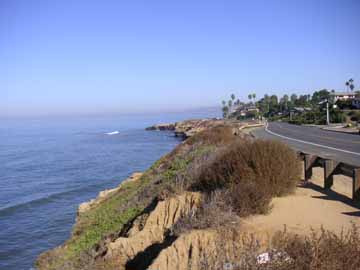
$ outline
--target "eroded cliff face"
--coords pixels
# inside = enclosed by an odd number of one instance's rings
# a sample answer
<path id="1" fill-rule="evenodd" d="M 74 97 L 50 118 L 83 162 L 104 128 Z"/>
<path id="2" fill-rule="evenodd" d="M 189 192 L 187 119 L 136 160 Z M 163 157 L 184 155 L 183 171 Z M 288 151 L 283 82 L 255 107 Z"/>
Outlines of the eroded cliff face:
<path id="1" fill-rule="evenodd" d="M 198 270 L 205 262 L 205 258 L 210 258 L 214 256 L 219 236 L 218 231 L 204 230 L 195 230 L 179 237 L 173 244 L 162 251 L 151 264 L 148 269 L 167 270 Z"/>
<path id="2" fill-rule="evenodd" d="M 254 228 L 244 228 L 238 225 L 214 229 L 192 230 L 178 237 L 172 244 L 161 251 L 148 268 L 150 270 L 189 270 L 224 269 L 224 263 L 229 262 L 239 262 L 239 257 L 242 256 L 246 258 L 248 254 L 254 252 L 248 248 L 258 246 L 257 252 L 261 252 L 267 249 L 267 244 L 272 235 L 271 231 L 261 231 Z"/>
<path id="3" fill-rule="evenodd" d="M 193 192 L 186 192 L 159 202 L 153 211 L 149 213 L 143 225 L 140 224 L 143 222 L 135 222 L 138 220 L 143 220 L 142 216 L 138 217 L 134 222 L 126 237 L 120 237 L 107 245 L 107 253 L 100 259 L 106 261 L 110 260 L 115 261 L 119 268 L 120 269 L 126 269 L 130 267 L 134 267 L 134 269 L 142 269 L 156 257 L 157 249 L 156 245 L 158 245 L 158 249 L 160 250 L 162 246 L 168 244 L 175 239 L 169 235 L 169 230 L 177 221 L 181 217 L 188 214 L 197 208 L 201 199 L 201 194 Z M 140 256 L 133 261 L 132 261 L 136 256 Z M 143 256 L 140 255 L 145 252 Z"/>

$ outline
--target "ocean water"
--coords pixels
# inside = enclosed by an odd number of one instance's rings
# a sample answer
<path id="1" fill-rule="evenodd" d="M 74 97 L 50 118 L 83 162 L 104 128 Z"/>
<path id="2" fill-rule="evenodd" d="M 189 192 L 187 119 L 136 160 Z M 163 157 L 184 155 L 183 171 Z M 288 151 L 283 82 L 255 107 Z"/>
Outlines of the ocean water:
<path id="1" fill-rule="evenodd" d="M 185 119 L 218 116 L 218 111 L 196 111 L 192 112 L 144 115 L 126 115 L 94 117 L 79 117 L 0 120 L 0 270 L 28 270 L 33 267 L 34 261 L 40 253 L 63 243 L 69 236 L 75 220 L 76 211 L 79 204 L 97 196 L 99 191 L 116 186 L 134 171 L 143 171 L 160 157 L 174 148 L 180 141 L 169 132 L 144 131 L 144 128 L 155 123 L 176 121 Z"/>

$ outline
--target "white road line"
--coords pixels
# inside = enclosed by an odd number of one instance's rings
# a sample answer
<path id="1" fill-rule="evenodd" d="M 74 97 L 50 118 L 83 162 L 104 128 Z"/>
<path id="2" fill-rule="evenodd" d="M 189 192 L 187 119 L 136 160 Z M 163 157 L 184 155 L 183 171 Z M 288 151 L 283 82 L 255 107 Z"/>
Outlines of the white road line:
<path id="1" fill-rule="evenodd" d="M 314 143 L 306 141 L 296 139 L 292 138 L 282 135 L 281 135 L 269 130 L 268 127 L 268 123 L 266 123 L 265 130 L 267 132 L 275 136 L 277 136 L 285 139 L 294 141 L 298 142 L 315 146 L 326 148 L 328 149 L 342 152 L 355 155 L 360 156 L 360 153 L 350 151 L 336 148 L 319 144 Z"/>

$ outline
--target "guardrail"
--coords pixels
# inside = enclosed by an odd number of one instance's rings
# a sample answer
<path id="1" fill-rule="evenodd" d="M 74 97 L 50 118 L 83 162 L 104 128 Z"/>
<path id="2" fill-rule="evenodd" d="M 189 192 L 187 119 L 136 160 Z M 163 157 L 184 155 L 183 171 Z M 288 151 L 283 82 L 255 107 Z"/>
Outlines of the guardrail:
<path id="1" fill-rule="evenodd" d="M 360 168 L 355 166 L 340 162 L 330 159 L 315 155 L 302 152 L 298 152 L 299 158 L 304 161 L 304 171 L 305 183 L 312 177 L 312 169 L 315 167 L 322 167 L 324 170 L 324 182 L 323 189 L 331 189 L 334 179 L 333 175 L 344 175 L 352 178 L 352 199 L 355 201 L 360 201 Z"/>

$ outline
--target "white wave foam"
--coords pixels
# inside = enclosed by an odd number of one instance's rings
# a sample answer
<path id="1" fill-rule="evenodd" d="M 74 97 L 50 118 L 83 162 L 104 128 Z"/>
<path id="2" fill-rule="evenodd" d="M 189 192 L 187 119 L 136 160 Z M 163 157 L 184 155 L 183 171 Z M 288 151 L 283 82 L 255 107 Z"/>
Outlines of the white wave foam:
<path id="1" fill-rule="evenodd" d="M 115 135 L 121 133 L 118 131 L 112 131 L 114 132 L 104 133 L 107 135 Z"/>

